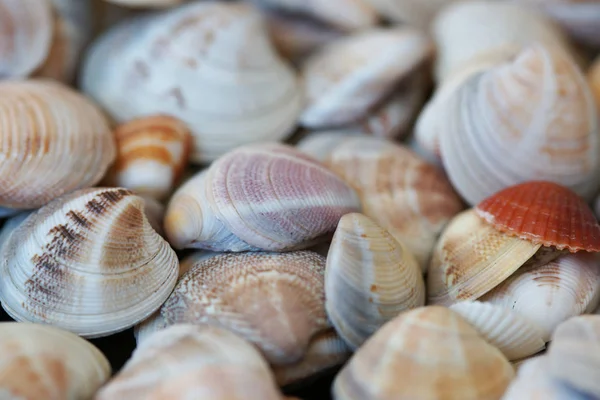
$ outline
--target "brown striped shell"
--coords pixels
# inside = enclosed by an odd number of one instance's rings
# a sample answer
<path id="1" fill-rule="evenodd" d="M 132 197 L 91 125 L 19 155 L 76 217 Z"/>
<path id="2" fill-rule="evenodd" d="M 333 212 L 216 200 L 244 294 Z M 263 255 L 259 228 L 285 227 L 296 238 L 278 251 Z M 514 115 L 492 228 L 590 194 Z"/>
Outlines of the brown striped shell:
<path id="1" fill-rule="evenodd" d="M 14 230 L 1 249 L 0 273 L 5 278 L 0 280 L 0 298 L 4 309 L 16 320 L 51 324 L 87 337 L 105 336 L 128 328 L 146 318 L 164 302 L 175 285 L 178 272 L 178 261 L 175 253 L 163 239 L 153 230 L 144 213 L 145 200 L 122 188 L 81 189 L 57 199 L 33 213 Z"/>

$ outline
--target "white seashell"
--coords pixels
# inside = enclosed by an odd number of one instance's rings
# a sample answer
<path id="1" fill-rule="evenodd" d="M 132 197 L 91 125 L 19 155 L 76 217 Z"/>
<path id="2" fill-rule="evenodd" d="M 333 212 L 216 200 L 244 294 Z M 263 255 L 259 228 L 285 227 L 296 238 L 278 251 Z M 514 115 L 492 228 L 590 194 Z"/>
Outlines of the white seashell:
<path id="1" fill-rule="evenodd" d="M 5 221 L 0 231 L 0 248 L 7 242 L 9 238 L 13 231 L 21 225 L 29 216 L 33 211 L 25 211 L 13 216 Z"/>

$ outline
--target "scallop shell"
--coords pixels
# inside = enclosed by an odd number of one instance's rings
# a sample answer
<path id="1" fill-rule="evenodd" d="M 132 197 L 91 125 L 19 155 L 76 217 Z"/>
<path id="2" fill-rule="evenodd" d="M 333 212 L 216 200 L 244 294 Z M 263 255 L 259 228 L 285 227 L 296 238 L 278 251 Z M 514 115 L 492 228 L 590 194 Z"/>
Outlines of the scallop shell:
<path id="1" fill-rule="evenodd" d="M 102 35 L 90 48 L 84 62 L 81 78 L 81 85 L 84 91 L 99 102 L 117 122 L 125 122 L 135 118 L 156 114 L 168 114 L 185 122 L 195 136 L 190 160 L 197 163 L 212 161 L 228 151 L 244 144 L 282 140 L 293 132 L 302 106 L 302 99 L 300 83 L 294 71 L 277 54 L 270 40 L 265 22 L 259 12 L 247 4 L 214 2 L 195 2 L 163 12 L 127 20 Z"/>
<path id="2" fill-rule="evenodd" d="M 354 399 L 358 400 L 371 399 L 459 399 L 464 400 L 499 399 L 514 376 L 513 368 L 499 350 L 489 344 L 460 316 L 447 308 L 436 306 L 420 308 L 403 313 L 385 325 L 358 350 L 335 379 L 333 391 L 336 400 Z"/>
<path id="3" fill-rule="evenodd" d="M 464 208 L 461 201 L 442 172 L 424 161 L 406 147 L 376 138 L 353 138 L 344 141 L 331 152 L 325 163 L 331 169 L 357 190 L 361 199 L 363 214 L 371 218 L 389 232 L 395 239 L 404 244 L 416 258 L 424 272 L 436 239 L 448 221 Z"/>
<path id="4" fill-rule="evenodd" d="M 362 214 L 352 213 L 342 217 L 333 238 L 327 258 L 327 265 L 325 273 L 326 308 L 330 320 L 339 334 L 352 349 L 357 349 L 384 324 L 402 312 L 425 305 L 425 287 L 419 266 L 415 258 L 406 248 L 372 220 Z"/>
<path id="5" fill-rule="evenodd" d="M 491 344 L 496 347 L 511 361 L 521 359 L 537 353 L 545 348 L 545 342 L 542 338 L 544 334 L 536 325 L 517 313 L 491 304 L 476 301 L 472 302 L 468 301 L 452 305 L 450 309 L 459 314 L 467 321 Z"/>
<path id="6" fill-rule="evenodd" d="M 445 229 L 436 245 L 428 271 L 427 282 L 428 303 L 450 306 L 456 302 L 468 300 L 475 300 L 491 290 L 510 276 L 537 253 L 541 245 L 501 233 L 478 217 L 472 208 L 456 216 Z"/>
<path id="7" fill-rule="evenodd" d="M 562 322 L 572 317 L 594 310 L 600 299 L 600 275 L 599 260 L 597 255 L 586 253 L 564 255 L 542 266 L 525 266 L 516 271 L 513 275 L 484 296 L 479 301 L 488 302 L 517 312 L 536 324 L 543 330 L 543 340 L 548 341 L 556 327 Z"/>
<path id="8" fill-rule="evenodd" d="M 0 366 L 0 395 L 3 399 L 38 400 L 90 399 L 105 381 L 109 379 L 111 372 L 110 364 L 104 355 L 90 343 L 71 333 L 53 327 L 36 324 L 4 322 L 0 324 L 0 351 L 2 355 Z"/>
<path id="9" fill-rule="evenodd" d="M 264 400 L 278 400 L 282 398 L 268 365 L 256 349 L 243 339 L 223 329 L 210 326 L 177 325 L 158 333 L 135 350 L 131 358 L 115 378 L 99 391 L 94 399 L 99 400 L 132 399 L 163 400 L 188 399 L 231 400 L 259 399 Z"/>
<path id="10" fill-rule="evenodd" d="M 258 249 L 280 251 L 310 247 L 332 233 L 342 215 L 361 209 L 357 194 L 341 180 L 321 164 L 290 146 L 276 144 L 244 146 L 230 152 L 212 164 L 205 174 L 198 175 L 179 189 L 169 203 L 165 224 L 165 228 L 171 244 L 177 248 L 190 247 L 221 251 L 241 251 Z"/>
<path id="11" fill-rule="evenodd" d="M 0 118 L 3 122 L 2 137 L 2 152 L 7 155 L 0 168 L 0 206 L 26 209 L 39 207 L 59 196 L 77 189 L 91 186 L 99 182 L 115 158 L 115 144 L 107 121 L 98 108 L 83 96 L 63 85 L 49 80 L 29 80 L 25 81 L 8 81 L 0 82 Z"/>
<path id="12" fill-rule="evenodd" d="M 400 28 L 376 28 L 357 33 L 330 43 L 306 60 L 302 68 L 302 72 L 307 100 L 306 108 L 300 118 L 301 123 L 307 128 L 321 128 L 343 125 L 356 122 L 367 115 L 369 111 L 388 95 L 395 85 L 426 61 L 432 53 L 433 48 L 427 36 L 418 30 L 404 27 Z"/>
<path id="13" fill-rule="evenodd" d="M 431 23 L 437 14 L 444 8 L 457 0 L 367 0 L 383 17 L 394 22 L 405 23 L 426 31 L 428 30 Z"/>
<path id="14" fill-rule="evenodd" d="M 283 253 L 257 253 L 223 254 L 197 263 L 180 279 L 175 289 L 160 310 L 167 326 L 182 323 L 207 323 L 229 329 L 259 347 L 271 364 L 278 365 L 295 364 L 303 358 L 313 335 L 330 327 L 325 312 L 324 276 L 325 258 L 309 251 Z"/>
<path id="15" fill-rule="evenodd" d="M 600 227 L 593 212 L 583 199 L 570 190 L 555 183 L 540 181 L 530 181 L 510 187 L 498 192 L 479 203 L 475 209 L 477 214 L 496 229 L 512 236 L 516 236 L 536 244 L 555 247 L 560 250 L 567 249 L 571 252 L 585 250 L 589 252 L 600 252 Z"/>
<path id="16" fill-rule="evenodd" d="M 152 228 L 144 214 L 144 200 L 128 191 L 118 188 L 110 189 L 99 188 L 79 190 L 55 200 L 29 216 L 10 236 L 1 251 L 0 274 L 6 278 L 0 280 L 0 298 L 5 311 L 16 320 L 51 324 L 86 337 L 104 336 L 127 329 L 156 311 L 169 295 L 176 283 L 178 268 L 177 255 Z"/>

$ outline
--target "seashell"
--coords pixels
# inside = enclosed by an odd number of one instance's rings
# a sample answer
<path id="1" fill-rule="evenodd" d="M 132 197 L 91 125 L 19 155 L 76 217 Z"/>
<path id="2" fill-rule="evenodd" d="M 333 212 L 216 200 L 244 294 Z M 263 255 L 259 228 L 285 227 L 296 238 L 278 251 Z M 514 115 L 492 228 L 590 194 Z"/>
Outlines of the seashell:
<path id="1" fill-rule="evenodd" d="M 336 129 L 338 130 L 316 131 L 311 132 L 306 135 L 297 143 L 296 148 L 306 154 L 322 162 L 326 160 L 334 149 L 346 140 L 346 139 L 354 137 L 367 137 L 367 135 L 355 129 Z"/>
<path id="2" fill-rule="evenodd" d="M 188 0 L 103 0 L 108 2 L 126 7 L 137 8 L 164 8 L 171 7 L 179 5 L 183 3 Z"/>
<path id="3" fill-rule="evenodd" d="M 543 332 L 543 340 L 548 341 L 556 327 L 562 322 L 572 317 L 594 310 L 600 299 L 600 269 L 597 255 L 586 253 L 568 253 L 542 266 L 524 266 L 519 269 L 509 278 L 482 297 L 479 301 L 488 302 L 512 310 L 522 315 L 539 326 Z"/>
<path id="4" fill-rule="evenodd" d="M 449 399 L 499 399 L 514 376 L 513 368 L 499 350 L 489 344 L 460 316 L 447 308 L 436 306 L 428 306 L 405 312 L 386 324 L 357 351 L 335 379 L 333 391 L 335 400 L 360 399 Z"/>
<path id="5" fill-rule="evenodd" d="M 587 73 L 587 79 L 593 95 L 595 99 L 598 113 L 600 113 L 600 56 L 598 56 L 593 62 Z"/>
<path id="6" fill-rule="evenodd" d="M 211 326 L 177 325 L 160 332 L 137 347 L 131 358 L 115 378 L 99 391 L 94 399 L 99 400 L 127 399 L 170 400 L 196 399 L 229 400 L 255 399 L 278 400 L 282 398 L 268 365 L 257 350 L 246 341 L 232 333 L 220 328 Z"/>
<path id="7" fill-rule="evenodd" d="M 302 68 L 302 72 L 307 103 L 299 122 L 307 128 L 322 128 L 343 125 L 356 122 L 368 115 L 369 111 L 387 96 L 393 88 L 431 56 L 433 48 L 427 36 L 418 30 L 404 27 L 400 28 L 375 28 L 346 37 L 330 43 L 308 58 Z"/>
<path id="8" fill-rule="evenodd" d="M 146 196 L 141 196 L 144 200 L 145 204 L 144 211 L 150 225 L 158 234 L 164 237 L 165 236 L 163 227 L 163 223 L 165 212 L 165 208 L 163 204 L 153 198 Z"/>
<path id="9" fill-rule="evenodd" d="M 274 367 L 273 371 L 276 379 L 279 385 L 283 386 L 301 383 L 320 374 L 345 363 L 351 356 L 352 352 L 343 339 L 341 339 L 333 329 L 329 329 L 315 336 L 309 344 L 304 357 L 298 364 L 279 366 Z"/>
<path id="10" fill-rule="evenodd" d="M 20 226 L 29 216 L 34 211 L 25 211 L 17 214 L 6 220 L 2 226 L 0 233 L 0 248 L 6 243 L 8 239 L 14 230 Z"/>
<path id="11" fill-rule="evenodd" d="M 457 0 L 367 0 L 383 17 L 392 21 L 411 25 L 423 30 L 428 31 L 431 23 L 436 15 L 444 8 Z"/>
<path id="12" fill-rule="evenodd" d="M 171 244 L 177 248 L 191 247 L 219 251 L 242 251 L 259 249 L 277 251 L 307 248 L 321 241 L 333 232 L 343 214 L 360 210 L 359 198 L 354 191 L 321 164 L 290 146 L 278 144 L 262 144 L 242 147 L 228 153 L 213 163 L 206 173 L 202 172 L 182 186 L 175 194 L 169 204 L 165 221 L 165 228 Z"/>
<path id="13" fill-rule="evenodd" d="M 494 228 L 480 219 L 472 208 L 455 216 L 445 229 L 435 247 L 428 271 L 427 282 L 428 303 L 449 306 L 460 301 L 475 300 L 491 290 L 510 276 L 536 254 L 542 245 L 504 234 Z"/>
<path id="14" fill-rule="evenodd" d="M 114 129 L 118 152 L 117 158 L 108 183 L 112 186 L 124 187 L 144 196 L 154 197 L 158 200 L 163 200 L 170 195 L 185 170 L 189 156 L 191 141 L 191 135 L 187 127 L 177 119 L 169 116 L 161 115 L 141 118 L 123 124 Z"/>
<path id="15" fill-rule="evenodd" d="M 600 352 L 600 315 L 585 315 L 571 318 L 559 325 L 554 333 L 547 357 L 549 374 L 555 379 L 581 392 L 597 398 L 600 396 L 600 384 L 598 380 L 598 372 L 600 368 L 600 360 L 598 356 Z"/>
<path id="16" fill-rule="evenodd" d="M 448 221 L 463 208 L 461 201 L 444 175 L 442 171 L 424 161 L 405 147 L 377 138 L 353 138 L 345 141 L 331 152 L 325 164 L 357 190 L 361 199 L 363 213 L 389 232 L 395 239 L 404 244 L 416 258 L 424 272 L 436 239 Z"/>
<path id="17" fill-rule="evenodd" d="M 81 79 L 82 89 L 101 104 L 117 122 L 125 122 L 135 118 L 156 114 L 166 114 L 177 118 L 186 124 L 193 133 L 192 163 L 210 162 L 232 149 L 245 144 L 283 140 L 293 132 L 302 106 L 301 84 L 292 68 L 279 57 L 269 38 L 265 23 L 260 13 L 252 7 L 241 3 L 194 2 L 160 13 L 131 19 L 111 29 L 100 37 L 90 48 L 84 61 Z"/>
<path id="18" fill-rule="evenodd" d="M 285 365 L 298 363 L 304 357 L 310 341 L 314 335 L 330 327 L 325 312 L 324 276 L 325 258 L 309 251 L 282 253 L 243 253 L 219 255 L 197 263 L 180 279 L 174 291 L 163 305 L 160 312 L 167 326 L 183 323 L 206 323 L 228 329 L 256 345 L 272 365 Z"/>
<path id="19" fill-rule="evenodd" d="M 326 309 L 330 320 L 338 333 L 352 349 L 357 349 L 384 324 L 402 312 L 425 305 L 425 287 L 419 266 L 415 258 L 406 248 L 372 220 L 362 214 L 352 213 L 342 217 L 333 238 L 327 259 L 325 275 Z"/>
<path id="20" fill-rule="evenodd" d="M 107 121 L 98 108 L 83 96 L 62 84 L 48 80 L 0 81 L 0 118 L 3 122 L 2 150 L 7 156 L 0 167 L 0 206 L 5 207 L 23 209 L 37 208 L 62 195 L 77 189 L 92 186 L 99 182 L 115 158 L 115 144 Z"/>
<path id="21" fill-rule="evenodd" d="M 6 278 L 0 281 L 0 299 L 6 312 L 16 320 L 50 324 L 86 337 L 101 337 L 127 329 L 156 311 L 169 295 L 176 283 L 178 268 L 177 255 L 151 227 L 144 213 L 144 200 L 121 188 L 97 188 L 79 190 L 59 198 L 33 213 L 14 230 L 1 250 L 0 274 Z"/>
<path id="22" fill-rule="evenodd" d="M 2 362 L 0 366 L 0 394 L 3 399 L 38 400 L 91 399 L 100 386 L 110 378 L 111 368 L 107 359 L 95 346 L 74 334 L 49 326 L 25 323 L 3 322 L 0 325 L 0 351 L 2 355 Z"/>
<path id="23" fill-rule="evenodd" d="M 480 335 L 486 339 L 489 343 L 496 347 L 510 360 L 518 360 L 536 354 L 545 348 L 545 342 L 542 338 L 544 333 L 533 323 L 515 312 L 487 303 L 466 301 L 457 303 L 449 307 L 451 310 L 458 313 L 476 329 Z"/>
<path id="24" fill-rule="evenodd" d="M 477 214 L 496 229 L 512 236 L 516 236 L 534 243 L 554 247 L 560 250 L 567 249 L 571 252 L 581 251 L 596 252 L 600 251 L 600 227 L 590 207 L 578 196 L 570 190 L 553 182 L 535 181 L 530 181 L 506 188 L 483 200 L 474 210 Z"/>

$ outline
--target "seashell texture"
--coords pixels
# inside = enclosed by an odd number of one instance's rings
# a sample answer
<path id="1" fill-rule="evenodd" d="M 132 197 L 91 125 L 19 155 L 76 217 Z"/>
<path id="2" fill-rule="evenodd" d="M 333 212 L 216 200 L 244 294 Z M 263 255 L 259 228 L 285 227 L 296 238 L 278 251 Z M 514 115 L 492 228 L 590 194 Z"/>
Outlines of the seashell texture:
<path id="1" fill-rule="evenodd" d="M 396 240 L 405 245 L 416 258 L 424 272 L 436 239 L 448 221 L 464 208 L 461 201 L 442 172 L 432 165 L 428 164 L 407 148 L 378 138 L 351 138 L 334 148 L 324 163 L 358 192 L 361 199 L 363 213 L 389 232 Z"/>
<path id="2" fill-rule="evenodd" d="M 384 324 L 402 312 L 425 304 L 425 288 L 420 268 L 414 257 L 406 248 L 372 220 L 362 214 L 352 213 L 342 217 L 333 238 L 327 258 L 327 264 L 325 275 L 326 309 L 330 320 L 338 333 L 352 349 L 357 349 Z"/>
<path id="3" fill-rule="evenodd" d="M 543 340 L 548 341 L 556 327 L 562 322 L 574 316 L 593 311 L 596 307 L 600 299 L 600 263 L 597 255 L 586 253 L 564 255 L 542 266 L 527 265 L 520 268 L 510 277 L 485 295 L 480 300 L 515 311 L 533 322 L 543 330 Z"/>
<path id="4" fill-rule="evenodd" d="M 394 22 L 398 22 L 411 25 L 423 30 L 429 30 L 429 26 L 436 15 L 444 8 L 457 0 L 367 0 L 383 17 Z"/>
<path id="5" fill-rule="evenodd" d="M 435 247 L 427 276 L 427 287 L 428 303 L 449 306 L 460 301 L 475 300 L 491 290 L 510 276 L 537 253 L 541 246 L 522 239 L 504 234 L 483 221 L 472 208 L 455 216 L 445 229 Z"/>
<path id="6" fill-rule="evenodd" d="M 232 151 L 215 161 L 206 172 L 202 172 L 183 185 L 170 200 L 165 220 L 165 229 L 170 242 L 176 248 L 192 247 L 218 251 L 235 251 L 258 250 L 281 251 L 310 247 L 333 233 L 339 220 L 344 214 L 360 210 L 360 203 L 356 192 L 320 163 L 290 146 L 278 144 L 248 145 Z"/>
<path id="7" fill-rule="evenodd" d="M 496 229 L 512 236 L 516 236 L 534 243 L 554 247 L 560 250 L 566 249 L 572 252 L 584 250 L 590 252 L 600 252 L 600 227 L 593 212 L 583 199 L 567 188 L 552 182 L 542 181 L 530 181 L 506 188 L 483 200 L 474 210 L 477 214 Z"/>
<path id="8" fill-rule="evenodd" d="M 489 344 L 460 316 L 447 308 L 436 306 L 428 306 L 405 312 L 386 324 L 360 348 L 337 376 L 334 383 L 333 390 L 335 400 L 357 399 L 399 400 L 436 399 L 459 399 L 464 400 L 499 399 L 514 376 L 513 368 L 499 350 Z"/>
<path id="9" fill-rule="evenodd" d="M 243 339 L 228 331 L 217 327 L 203 325 L 199 326 L 183 324 L 171 327 L 157 334 L 137 347 L 131 358 L 115 378 L 99 391 L 94 399 L 99 400 L 130 399 L 165 400 L 202 399 L 221 400 L 263 399 L 268 400 L 278 400 L 282 398 L 268 365 L 255 348 Z"/>
<path id="10" fill-rule="evenodd" d="M 140 118 L 123 124 L 114 129 L 118 153 L 109 181 L 111 185 L 130 189 L 141 195 L 152 197 L 162 201 L 171 193 L 181 177 L 187 164 L 191 145 L 191 134 L 185 124 L 175 118 L 163 115 Z"/>
<path id="11" fill-rule="evenodd" d="M 25 211 L 17 214 L 11 217 L 4 222 L 0 231 L 0 248 L 6 243 L 8 239 L 14 230 L 20 226 L 29 216 L 34 211 Z"/>
<path id="12" fill-rule="evenodd" d="M 300 118 L 302 125 L 308 128 L 324 128 L 357 122 L 367 115 L 369 111 L 387 96 L 393 88 L 430 57 L 433 50 L 432 44 L 426 35 L 415 29 L 404 27 L 400 28 L 379 28 L 357 33 L 330 43 L 308 58 L 301 68 L 307 104 Z"/>
<path id="13" fill-rule="evenodd" d="M 175 6 L 179 5 L 185 2 L 187 0 L 103 0 L 111 3 L 127 7 L 138 8 L 163 8 Z"/>
<path id="14" fill-rule="evenodd" d="M 175 289 L 159 311 L 167 326 L 182 323 L 206 323 L 228 329 L 256 345 L 272 365 L 285 365 L 298 363 L 303 358 L 314 335 L 330 327 L 325 310 L 324 278 L 325 258 L 309 251 L 282 253 L 248 253 L 219 255 L 197 263 L 180 279 Z"/>
<path id="15" fill-rule="evenodd" d="M 62 195 L 74 190 L 91 186 L 99 182 L 115 158 L 115 144 L 107 121 L 98 108 L 84 97 L 62 84 L 48 80 L 29 80 L 25 81 L 8 81 L 0 82 L 0 118 L 3 122 L 2 137 L 2 153 L 6 155 L 0 167 L 0 206 L 21 209 L 37 208 Z"/>
<path id="16" fill-rule="evenodd" d="M 74 334 L 49 326 L 25 323 L 3 322 L 0 326 L 0 351 L 2 355 L 0 366 L 0 395 L 3 399 L 40 400 L 90 399 L 105 381 L 109 379 L 111 372 L 110 364 L 104 355 L 90 343 Z"/>
<path id="17" fill-rule="evenodd" d="M 302 106 L 301 84 L 292 68 L 282 60 L 271 43 L 265 23 L 260 13 L 252 7 L 242 3 L 194 2 L 167 11 L 126 21 L 103 34 L 90 48 L 84 61 L 81 78 L 81 86 L 85 92 L 98 101 L 117 122 L 125 122 L 135 118 L 156 114 L 166 114 L 177 118 L 186 124 L 193 133 L 192 162 L 203 163 L 212 161 L 228 151 L 244 144 L 282 140 L 293 132 Z"/>
<path id="18" fill-rule="evenodd" d="M 450 309 L 459 314 L 467 321 L 491 344 L 496 347 L 511 361 L 521 359 L 537 353 L 545 348 L 545 342 L 542 338 L 544 333 L 533 323 L 517 313 L 492 304 L 475 301 L 466 301 L 453 304 Z"/>
<path id="19" fill-rule="evenodd" d="M 51 324 L 86 337 L 100 337 L 124 330 L 144 319 L 160 307 L 174 287 L 177 279 L 178 265 L 176 254 L 169 246 L 151 227 L 144 213 L 144 200 L 121 188 L 98 188 L 80 190 L 59 198 L 33 213 L 14 230 L 1 250 L 0 274 L 5 278 L 0 281 L 0 299 L 6 312 L 16 320 Z"/>

